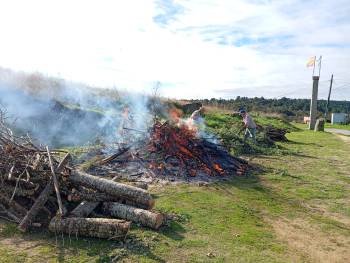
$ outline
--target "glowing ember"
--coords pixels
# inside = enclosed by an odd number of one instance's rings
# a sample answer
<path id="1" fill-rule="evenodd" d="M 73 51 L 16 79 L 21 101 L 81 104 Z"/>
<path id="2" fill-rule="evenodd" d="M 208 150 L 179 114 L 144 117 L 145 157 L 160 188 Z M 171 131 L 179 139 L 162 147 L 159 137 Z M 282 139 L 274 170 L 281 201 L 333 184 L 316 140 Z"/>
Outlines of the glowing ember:
<path id="1" fill-rule="evenodd" d="M 224 149 L 214 144 L 197 137 L 197 131 L 192 129 L 187 125 L 183 123 L 175 125 L 171 125 L 167 122 L 164 123 L 156 122 L 151 133 L 151 138 L 148 145 L 149 152 L 157 152 L 165 157 L 175 158 L 180 166 L 192 177 L 201 172 L 213 176 L 222 176 L 235 174 L 240 175 L 244 174 L 247 168 L 247 163 L 243 160 L 232 156 Z M 158 170 L 164 170 L 165 168 L 164 163 L 157 164 L 149 167 Z"/>

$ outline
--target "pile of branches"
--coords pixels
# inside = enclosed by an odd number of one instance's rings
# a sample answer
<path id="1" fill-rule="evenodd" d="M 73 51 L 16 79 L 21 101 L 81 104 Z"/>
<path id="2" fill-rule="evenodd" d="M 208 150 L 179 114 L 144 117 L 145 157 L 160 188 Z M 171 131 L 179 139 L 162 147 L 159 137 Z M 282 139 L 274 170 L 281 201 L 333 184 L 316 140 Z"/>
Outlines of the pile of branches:
<path id="1" fill-rule="evenodd" d="M 65 233 L 80 236 L 114 239 L 124 239 L 129 231 L 131 221 L 157 230 L 164 222 L 164 215 L 150 210 L 154 207 L 154 199 L 146 190 L 129 185 L 119 183 L 106 179 L 90 175 L 67 166 L 71 156 L 67 153 L 62 159 L 57 151 L 50 151 L 47 146 L 45 150 L 36 146 L 26 137 L 16 137 L 6 125 L 3 114 L 0 114 L 0 216 L 4 219 L 17 223 L 20 230 L 24 232 L 33 227 L 47 228 L 54 233 Z"/>
<path id="2" fill-rule="evenodd" d="M 278 141 L 288 141 L 286 134 L 290 132 L 287 129 L 277 128 L 271 126 L 267 126 L 266 128 L 265 126 L 265 131 L 266 137 L 270 140 L 275 142 Z"/>
<path id="3" fill-rule="evenodd" d="M 162 156 L 161 161 L 152 165 L 155 169 L 160 170 L 165 168 L 164 162 L 168 164 L 170 163 L 176 166 L 179 166 L 186 171 L 188 175 L 194 177 L 198 175 L 198 173 L 203 173 L 214 176 L 244 175 L 248 167 L 247 161 L 233 156 L 223 147 L 197 135 L 197 131 L 191 129 L 185 125 L 176 126 L 166 122 L 162 123 L 156 122 L 152 129 L 150 139 L 147 146 L 149 151 Z"/>

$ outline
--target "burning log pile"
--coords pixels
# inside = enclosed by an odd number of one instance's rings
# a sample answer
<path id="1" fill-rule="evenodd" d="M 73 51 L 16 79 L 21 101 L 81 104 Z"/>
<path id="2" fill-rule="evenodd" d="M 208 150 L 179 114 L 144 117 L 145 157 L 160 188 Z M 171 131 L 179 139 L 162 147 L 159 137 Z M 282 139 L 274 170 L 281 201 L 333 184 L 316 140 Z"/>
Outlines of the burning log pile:
<path id="1" fill-rule="evenodd" d="M 49 151 L 48 147 L 44 150 L 34 145 L 29 138 L 17 137 L 6 126 L 1 117 L 0 124 L 0 217 L 9 221 L 17 223 L 20 230 L 24 232 L 31 227 L 47 227 L 52 233 L 64 233 L 92 237 L 114 239 L 123 239 L 127 235 L 131 221 L 157 230 L 162 225 L 164 218 L 162 214 L 150 210 L 155 205 L 152 197 L 146 190 L 129 185 L 119 183 L 106 179 L 93 176 L 72 168 L 67 165 L 71 155 L 67 154 L 58 162 L 59 157 L 58 152 Z"/>
<path id="2" fill-rule="evenodd" d="M 150 167 L 154 169 L 157 173 L 167 172 L 169 166 L 178 166 L 185 170 L 189 176 L 194 177 L 200 173 L 204 173 L 211 176 L 219 176 L 242 175 L 246 172 L 248 165 L 246 161 L 240 158 L 235 157 L 229 154 L 226 149 L 217 144 L 198 136 L 196 129 L 191 129 L 186 125 L 182 125 L 178 126 L 172 125 L 168 122 L 163 123 L 156 122 L 153 127 L 149 141 L 147 145 L 149 152 L 154 153 L 161 156 L 162 161 L 155 162 L 151 162 Z"/>
<path id="3" fill-rule="evenodd" d="M 267 126 L 265 129 L 265 131 L 267 138 L 274 142 L 279 141 L 288 141 L 288 140 L 285 135 L 289 132 L 288 130 L 284 129 L 276 128 L 271 126 Z"/>

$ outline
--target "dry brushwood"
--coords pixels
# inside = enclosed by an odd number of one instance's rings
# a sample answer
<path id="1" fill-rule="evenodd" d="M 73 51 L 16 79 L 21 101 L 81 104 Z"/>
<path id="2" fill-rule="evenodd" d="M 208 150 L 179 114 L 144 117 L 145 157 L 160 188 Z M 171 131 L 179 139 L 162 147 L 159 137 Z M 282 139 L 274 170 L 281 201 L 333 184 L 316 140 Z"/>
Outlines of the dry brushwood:
<path id="1" fill-rule="evenodd" d="M 268 126 L 266 127 L 265 128 L 265 133 L 267 138 L 272 141 L 288 141 L 286 135 L 289 131 L 285 129 L 272 127 L 273 126 Z"/>
<path id="2" fill-rule="evenodd" d="M 7 125 L 4 114 L 0 110 L 0 216 L 12 222 L 17 223 L 20 230 L 26 232 L 30 226 L 43 227 L 49 227 L 49 231 L 92 237 L 115 239 L 124 239 L 129 229 L 130 222 L 111 218 L 85 218 L 92 214 L 99 214 L 103 217 L 112 217 L 108 210 L 103 214 L 93 212 L 98 208 L 101 201 L 119 202 L 125 204 L 132 205 L 136 208 L 153 208 L 154 200 L 148 192 L 139 188 L 96 177 L 79 171 L 67 166 L 70 156 L 69 154 L 60 159 L 61 151 L 50 151 L 48 147 L 43 149 L 34 145 L 28 136 L 16 136 Z M 90 200 L 91 196 L 98 200 Z"/>

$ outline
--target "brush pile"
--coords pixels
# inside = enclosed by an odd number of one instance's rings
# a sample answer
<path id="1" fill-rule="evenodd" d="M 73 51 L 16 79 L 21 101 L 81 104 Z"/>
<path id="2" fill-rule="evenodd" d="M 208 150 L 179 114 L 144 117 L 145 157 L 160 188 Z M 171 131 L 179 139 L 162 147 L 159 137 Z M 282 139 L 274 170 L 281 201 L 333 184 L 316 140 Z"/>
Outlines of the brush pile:
<path id="1" fill-rule="evenodd" d="M 70 157 L 68 153 L 61 159 L 58 152 L 51 151 L 47 148 L 42 149 L 34 145 L 29 138 L 14 136 L 12 132 L 5 124 L 4 117 L 0 114 L 0 217 L 16 223 L 21 231 L 25 232 L 31 227 L 47 227 L 51 232 L 73 234 L 73 235 L 113 239 L 123 239 L 128 232 L 131 221 L 157 230 L 162 225 L 164 218 L 162 214 L 150 210 L 154 205 L 154 200 L 146 190 L 129 185 L 119 183 L 106 179 L 93 176 L 67 166 Z"/>
<path id="2" fill-rule="evenodd" d="M 248 165 L 245 160 L 235 157 L 228 153 L 226 149 L 219 145 L 210 141 L 197 136 L 197 132 L 195 129 L 191 129 L 186 125 L 182 125 L 178 126 L 172 125 L 168 122 L 163 123 L 156 122 L 153 127 L 148 145 L 147 145 L 149 152 L 154 153 L 162 157 L 157 159 L 158 161 L 151 162 L 151 166 L 160 172 L 167 167 L 172 166 L 180 167 L 187 172 L 189 176 L 194 177 L 201 172 L 211 176 L 245 175 Z"/>
<path id="3" fill-rule="evenodd" d="M 270 140 L 275 142 L 278 141 L 288 141 L 288 139 L 286 137 L 286 135 L 289 131 L 285 129 L 277 128 L 271 126 L 267 126 L 266 128 L 265 126 L 265 131 L 266 137 Z"/>
<path id="4" fill-rule="evenodd" d="M 195 125 L 189 125 L 185 122 L 172 122 L 168 121 L 164 122 L 155 121 L 143 139 L 132 145 L 124 145 L 115 153 L 94 164 L 88 168 L 89 172 L 96 175 L 102 175 L 107 173 L 111 173 L 123 180 L 125 180 L 143 184 L 163 182 L 188 182 L 205 183 L 217 180 L 225 180 L 233 176 L 241 176 L 245 174 L 249 166 L 247 161 L 231 155 L 225 148 L 212 138 L 208 138 L 200 135 Z"/>

